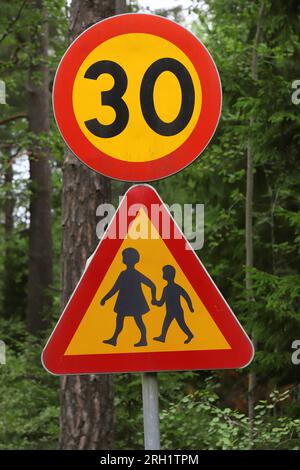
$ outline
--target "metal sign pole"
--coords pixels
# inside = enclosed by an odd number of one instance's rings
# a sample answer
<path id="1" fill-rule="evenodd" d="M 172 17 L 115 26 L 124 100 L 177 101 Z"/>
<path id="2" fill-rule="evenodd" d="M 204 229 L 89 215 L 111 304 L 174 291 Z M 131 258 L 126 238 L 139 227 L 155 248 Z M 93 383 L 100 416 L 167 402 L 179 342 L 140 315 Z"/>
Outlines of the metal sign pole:
<path id="1" fill-rule="evenodd" d="M 160 450 L 160 440 L 159 417 L 158 389 L 157 375 L 156 373 L 142 373 L 142 390 L 143 406 L 144 428 L 144 444 L 145 450 Z"/>

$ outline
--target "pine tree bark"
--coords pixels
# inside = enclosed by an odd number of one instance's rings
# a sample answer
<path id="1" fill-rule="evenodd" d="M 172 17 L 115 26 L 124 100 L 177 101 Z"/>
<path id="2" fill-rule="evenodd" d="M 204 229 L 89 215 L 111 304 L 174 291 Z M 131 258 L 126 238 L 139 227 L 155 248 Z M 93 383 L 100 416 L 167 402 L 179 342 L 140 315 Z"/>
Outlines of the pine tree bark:
<path id="1" fill-rule="evenodd" d="M 96 231 L 96 208 L 101 203 L 111 201 L 111 185 L 110 180 L 92 171 L 79 162 L 71 152 L 67 151 L 63 169 L 63 225 L 61 258 L 62 262 L 62 306 L 65 306 L 82 273 L 87 259 L 94 250 L 97 244 Z M 114 445 L 114 412 L 112 375 L 88 375 L 86 376 L 64 376 L 61 380 L 61 386 L 60 401 L 61 405 L 60 420 L 60 449 L 112 449 Z M 70 13 L 70 41 L 74 40 L 81 32 L 93 24 L 107 17 L 114 15 L 116 11 L 115 1 L 105 0 L 73 0 Z"/>
<path id="2" fill-rule="evenodd" d="M 40 24 L 32 26 L 32 37 L 33 51 L 29 68 L 28 87 L 28 123 L 32 138 L 29 151 L 30 173 L 30 219 L 29 242 L 29 267 L 28 290 L 27 325 L 29 333 L 36 335 L 49 325 L 49 310 L 51 306 L 51 297 L 48 291 L 52 284 L 52 258 L 51 197 L 51 174 L 49 150 L 47 146 L 47 140 L 50 128 L 49 113 L 49 82 L 48 63 L 48 31 L 47 14 L 43 0 L 31 0 L 30 6 L 33 12 L 40 12 Z"/>
<path id="3" fill-rule="evenodd" d="M 4 318 L 11 318 L 14 313 L 14 303 L 12 298 L 13 296 L 15 281 L 15 274 L 13 264 L 12 266 L 13 249 L 11 242 L 14 225 L 14 219 L 13 215 L 15 204 L 15 200 L 12 187 L 13 181 L 13 172 L 12 161 L 8 161 L 5 165 L 4 181 L 5 185 L 4 215 L 4 240 L 5 244 L 4 259 L 4 269 L 3 292 L 3 314 Z"/>

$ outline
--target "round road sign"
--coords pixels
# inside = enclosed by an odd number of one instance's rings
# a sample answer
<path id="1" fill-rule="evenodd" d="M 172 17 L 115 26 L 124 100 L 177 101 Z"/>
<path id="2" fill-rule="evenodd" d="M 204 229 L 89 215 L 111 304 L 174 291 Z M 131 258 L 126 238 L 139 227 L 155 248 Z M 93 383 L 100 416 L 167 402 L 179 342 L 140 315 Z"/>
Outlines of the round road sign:
<path id="1" fill-rule="evenodd" d="M 204 150 L 214 133 L 219 119 L 221 107 L 221 88 L 219 76 L 215 65 L 207 50 L 198 39 L 184 28 L 165 18 L 146 14 L 127 14 L 109 18 L 94 25 L 81 34 L 70 46 L 63 57 L 57 71 L 53 93 L 54 114 L 60 131 L 67 145 L 80 160 L 92 169 L 112 178 L 128 181 L 151 181 L 174 174 L 188 165 Z"/>

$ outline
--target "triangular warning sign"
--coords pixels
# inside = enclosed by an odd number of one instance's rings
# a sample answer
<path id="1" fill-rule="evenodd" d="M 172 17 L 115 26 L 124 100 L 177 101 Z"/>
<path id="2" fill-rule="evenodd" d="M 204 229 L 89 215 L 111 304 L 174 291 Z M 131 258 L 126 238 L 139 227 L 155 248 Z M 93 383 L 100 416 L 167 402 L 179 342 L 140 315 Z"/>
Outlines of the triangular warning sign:
<path id="1" fill-rule="evenodd" d="M 253 347 L 251 342 L 154 189 L 146 184 L 133 187 L 126 193 L 112 221 L 87 266 L 43 352 L 42 360 L 46 369 L 55 374 L 69 374 L 144 371 L 238 368 L 247 365 L 253 357 Z"/>

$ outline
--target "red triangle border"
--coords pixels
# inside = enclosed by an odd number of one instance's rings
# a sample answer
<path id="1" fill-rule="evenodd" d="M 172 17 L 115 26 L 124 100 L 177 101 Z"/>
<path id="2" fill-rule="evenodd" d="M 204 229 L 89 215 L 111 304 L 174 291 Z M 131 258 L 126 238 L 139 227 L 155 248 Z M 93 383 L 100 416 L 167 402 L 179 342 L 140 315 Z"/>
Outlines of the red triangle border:
<path id="1" fill-rule="evenodd" d="M 136 372 L 223 369 L 241 368 L 249 364 L 254 356 L 254 349 L 250 340 L 194 251 L 186 248 L 187 241 L 170 214 L 156 191 L 149 185 L 137 185 L 130 188 L 124 196 L 112 221 L 94 253 L 74 291 L 42 353 L 42 363 L 46 370 L 54 375 L 77 374 L 87 374 L 121 372 Z M 176 237 L 164 241 L 191 284 L 231 347 L 225 350 L 198 350 L 192 351 L 135 353 L 64 356 L 65 352 L 115 256 L 123 240 L 108 238 L 114 229 L 118 230 L 120 222 L 128 227 L 135 217 L 127 215 L 124 221 L 125 206 L 127 202 L 127 207 L 133 204 L 139 204 L 146 208 L 151 215 L 151 204 L 159 204 L 170 219 L 170 233 L 176 234 Z M 162 237 L 161 229 L 155 221 L 151 221 Z"/>

